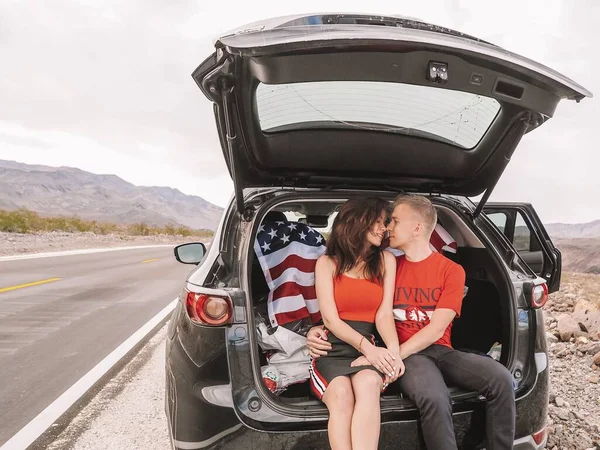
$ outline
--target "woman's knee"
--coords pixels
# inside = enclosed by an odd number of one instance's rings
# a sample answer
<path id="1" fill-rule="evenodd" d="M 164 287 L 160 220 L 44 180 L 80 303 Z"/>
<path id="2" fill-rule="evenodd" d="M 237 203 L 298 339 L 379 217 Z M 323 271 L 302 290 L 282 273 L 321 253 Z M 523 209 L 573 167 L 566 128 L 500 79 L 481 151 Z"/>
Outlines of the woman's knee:
<path id="1" fill-rule="evenodd" d="M 334 379 L 329 385 L 326 390 L 323 400 L 329 410 L 338 410 L 352 413 L 355 401 L 352 384 L 348 377 L 340 377 Z"/>
<path id="2" fill-rule="evenodd" d="M 380 374 L 372 370 L 363 370 L 352 377 L 352 383 L 356 399 L 364 395 L 379 394 L 384 383 Z"/>

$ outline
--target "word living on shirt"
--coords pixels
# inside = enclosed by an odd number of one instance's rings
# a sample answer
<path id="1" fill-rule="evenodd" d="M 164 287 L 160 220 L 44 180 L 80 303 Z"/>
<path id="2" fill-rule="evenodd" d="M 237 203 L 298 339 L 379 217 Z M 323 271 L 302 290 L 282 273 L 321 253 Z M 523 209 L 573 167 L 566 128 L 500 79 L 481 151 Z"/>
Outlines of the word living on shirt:
<path id="1" fill-rule="evenodd" d="M 405 287 L 396 287 L 394 302 L 397 303 L 414 303 L 428 305 L 436 304 L 440 299 L 442 290 L 440 287 L 430 288 L 421 288 Z"/>

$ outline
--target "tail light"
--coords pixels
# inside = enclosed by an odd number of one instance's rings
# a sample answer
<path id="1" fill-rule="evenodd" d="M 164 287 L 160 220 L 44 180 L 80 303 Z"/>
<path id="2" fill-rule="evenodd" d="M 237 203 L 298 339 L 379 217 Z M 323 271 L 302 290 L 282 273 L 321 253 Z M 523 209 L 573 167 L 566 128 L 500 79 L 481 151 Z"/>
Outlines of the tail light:
<path id="1" fill-rule="evenodd" d="M 534 441 L 537 445 L 539 445 L 543 442 L 546 437 L 547 433 L 547 429 L 545 426 L 543 429 L 533 434 L 532 437 Z"/>
<path id="2" fill-rule="evenodd" d="M 546 303 L 548 299 L 548 288 L 546 283 L 542 283 L 542 284 L 534 286 L 531 291 L 531 304 L 533 308 L 542 308 Z"/>
<path id="3" fill-rule="evenodd" d="M 192 322 L 202 325 L 215 326 L 222 326 L 231 323 L 233 315 L 233 308 L 231 300 L 228 296 L 224 296 L 201 294 L 188 291 L 186 299 L 186 309 L 188 316 Z"/>

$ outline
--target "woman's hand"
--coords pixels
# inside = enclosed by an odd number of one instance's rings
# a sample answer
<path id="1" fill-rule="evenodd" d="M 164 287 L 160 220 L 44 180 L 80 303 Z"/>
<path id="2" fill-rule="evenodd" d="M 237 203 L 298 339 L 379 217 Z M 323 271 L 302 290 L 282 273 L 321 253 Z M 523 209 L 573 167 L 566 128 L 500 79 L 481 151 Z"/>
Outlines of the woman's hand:
<path id="1" fill-rule="evenodd" d="M 395 355 L 387 349 L 383 347 L 377 347 L 369 342 L 362 345 L 364 355 L 370 364 L 384 374 L 392 377 L 399 367 L 397 361 L 401 363 L 399 355 Z"/>
<path id="2" fill-rule="evenodd" d="M 327 340 L 327 335 L 325 332 L 324 327 L 320 326 L 317 326 L 310 329 L 307 334 L 306 342 L 309 353 L 312 358 L 317 358 L 320 356 L 326 356 L 328 351 L 332 349 L 331 344 Z"/>
<path id="3" fill-rule="evenodd" d="M 399 353 L 391 352 L 395 356 L 394 365 L 395 369 L 390 376 L 390 374 L 385 374 L 384 387 L 386 387 L 395 381 L 401 376 L 405 373 L 405 367 L 404 363 L 401 358 Z M 360 356 L 351 363 L 351 367 L 363 366 L 368 365 L 372 365 L 366 357 L 367 356 Z"/>

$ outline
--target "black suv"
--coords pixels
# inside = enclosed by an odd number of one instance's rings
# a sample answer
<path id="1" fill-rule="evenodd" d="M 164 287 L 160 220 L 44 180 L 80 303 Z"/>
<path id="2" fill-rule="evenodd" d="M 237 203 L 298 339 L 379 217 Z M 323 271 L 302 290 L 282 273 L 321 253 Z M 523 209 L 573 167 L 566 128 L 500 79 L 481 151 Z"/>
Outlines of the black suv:
<path id="1" fill-rule="evenodd" d="M 457 252 L 446 254 L 465 268 L 468 288 L 461 317 L 454 322 L 453 347 L 493 355 L 513 373 L 517 407 L 515 449 L 540 449 L 545 445 L 548 395 L 548 361 L 542 309 L 548 294 L 560 289 L 561 257 L 530 204 L 493 204 L 486 202 L 522 137 L 551 118 L 560 99 L 580 100 L 592 94 L 571 80 L 542 65 L 465 34 L 411 19 L 362 15 L 335 14 L 286 17 L 252 24 L 216 40 L 216 51 L 193 72 L 193 79 L 213 106 L 223 152 L 236 190 L 207 252 L 203 244 L 186 244 L 175 249 L 178 261 L 198 265 L 189 276 L 168 328 L 166 367 L 166 412 L 173 449 L 246 448 L 284 449 L 327 448 L 327 408 L 309 392 L 308 382 L 294 384 L 276 396 L 265 384 L 261 371 L 266 354 L 257 341 L 258 311 L 269 299 L 269 289 L 256 255 L 256 236 L 269 214 L 278 214 L 291 223 L 302 223 L 324 238 L 339 205 L 352 196 L 370 194 L 393 200 L 400 191 L 426 194 L 437 208 L 440 223 L 456 244 Z M 382 429 L 379 448 L 400 449 L 424 448 L 415 406 L 394 389 L 388 389 L 381 399 Z M 485 398 L 449 385 L 453 400 L 455 430 L 459 443 L 481 447 Z M 468 199 L 482 195 L 477 204 Z"/>

